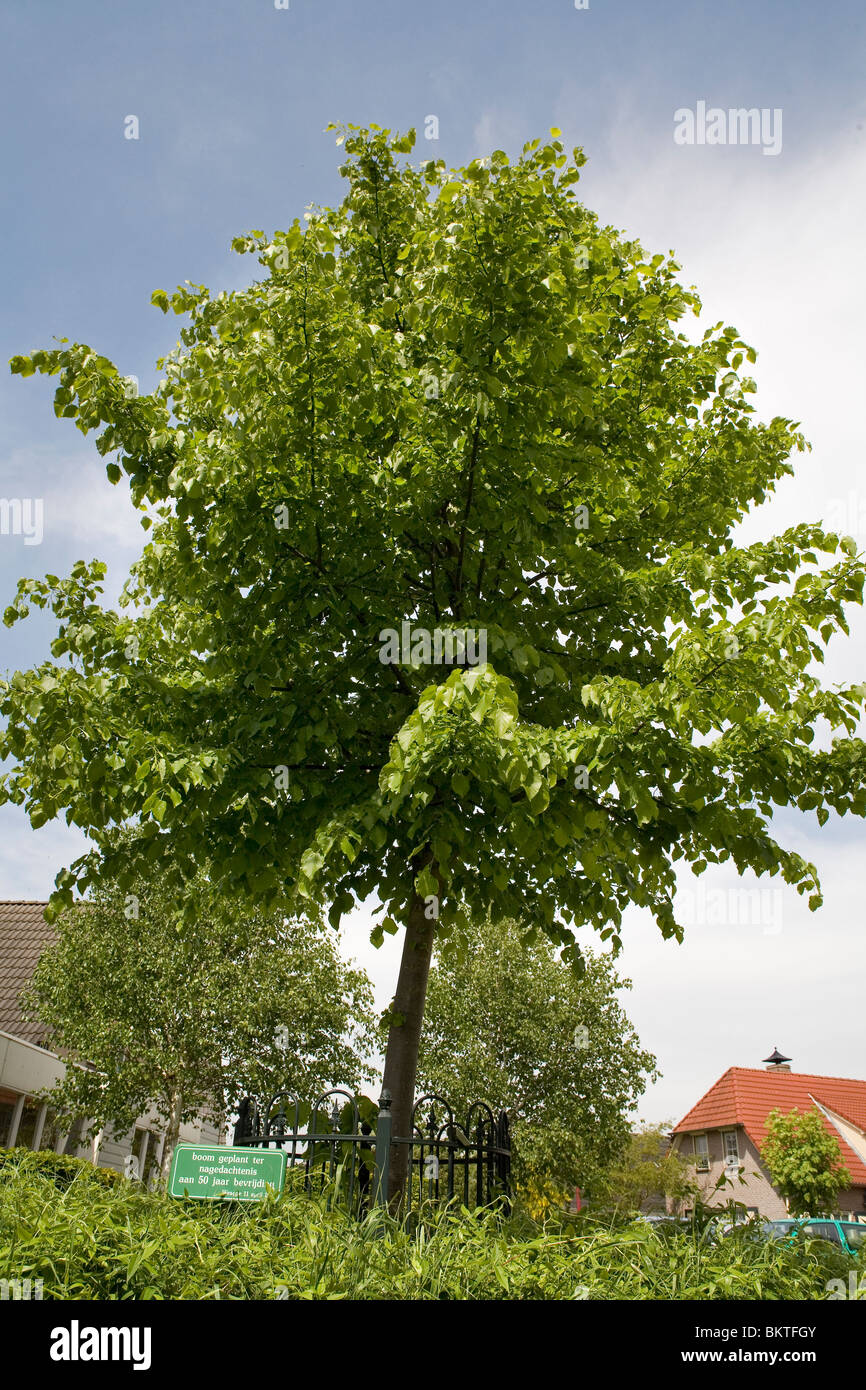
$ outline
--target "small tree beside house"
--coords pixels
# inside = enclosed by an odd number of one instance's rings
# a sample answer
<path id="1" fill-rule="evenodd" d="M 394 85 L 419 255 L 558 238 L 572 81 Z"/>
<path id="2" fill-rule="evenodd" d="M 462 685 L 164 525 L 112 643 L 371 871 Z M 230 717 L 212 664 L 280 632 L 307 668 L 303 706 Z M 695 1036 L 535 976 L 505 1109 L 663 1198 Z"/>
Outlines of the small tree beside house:
<path id="1" fill-rule="evenodd" d="M 597 1176 L 614 1162 L 628 1142 L 629 1118 L 648 1083 L 658 1077 L 655 1058 L 643 1048 L 616 994 L 631 984 L 616 973 L 610 956 L 586 951 L 586 970 L 581 978 L 558 957 L 546 935 L 510 919 L 481 918 L 472 922 L 471 932 L 450 951 L 439 950 L 431 974 L 419 1059 L 419 1085 L 444 1095 L 463 1112 L 480 1096 L 496 1111 L 507 1110 L 511 1121 L 513 1178 L 521 1202 L 536 1216 L 567 1202 L 576 1186 L 592 1188 Z"/>
<path id="2" fill-rule="evenodd" d="M 265 1094 L 291 1088 L 302 1098 L 335 1082 L 356 1086 L 371 1075 L 363 1059 L 364 1041 L 373 1028 L 372 995 L 367 975 L 341 961 L 333 931 L 308 918 L 297 919 L 286 909 L 265 910 L 221 897 L 201 870 L 188 886 L 181 906 L 157 879 L 136 881 L 131 892 L 108 886 L 57 920 L 57 940 L 43 952 L 22 1002 L 30 1015 L 43 1020 L 53 1045 L 73 1064 L 45 1099 L 64 1113 L 88 1117 L 90 1135 L 110 1128 L 122 1133 L 151 1108 L 165 1129 L 161 1177 L 166 1177 L 181 1125 L 203 1114 L 220 1126 L 244 1093 Z"/>
<path id="3" fill-rule="evenodd" d="M 839 1142 L 827 1131 L 817 1110 L 799 1112 L 796 1108 L 787 1113 L 775 1108 L 767 1118 L 767 1138 L 762 1150 L 762 1157 L 780 1194 L 786 1199 L 793 1216 L 819 1216 L 835 1209 L 839 1191 L 850 1186 L 851 1177 L 843 1162 Z"/>
<path id="4" fill-rule="evenodd" d="M 676 1206 L 695 1197 L 697 1188 L 687 1159 L 671 1145 L 668 1124 L 642 1125 L 632 1133 L 621 1159 L 607 1171 L 598 1191 L 598 1204 L 615 1210 L 618 1214 L 664 1207 L 669 1202 Z"/>

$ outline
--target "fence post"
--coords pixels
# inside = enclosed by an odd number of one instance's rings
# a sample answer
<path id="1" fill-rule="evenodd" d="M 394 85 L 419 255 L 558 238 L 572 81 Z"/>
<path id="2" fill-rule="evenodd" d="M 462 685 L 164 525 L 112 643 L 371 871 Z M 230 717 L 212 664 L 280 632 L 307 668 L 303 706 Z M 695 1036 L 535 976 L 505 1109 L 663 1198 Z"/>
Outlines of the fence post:
<path id="1" fill-rule="evenodd" d="M 233 1144 L 238 1145 L 251 1133 L 250 1114 L 251 1102 L 249 1097 L 243 1097 L 239 1103 L 238 1112 L 238 1119 L 234 1127 Z"/>
<path id="2" fill-rule="evenodd" d="M 392 1129 L 391 1096 L 387 1089 L 383 1089 L 380 1097 L 376 1131 L 375 1165 L 376 1169 L 375 1204 L 379 1206 L 387 1206 L 390 1162 L 391 1134 Z"/>

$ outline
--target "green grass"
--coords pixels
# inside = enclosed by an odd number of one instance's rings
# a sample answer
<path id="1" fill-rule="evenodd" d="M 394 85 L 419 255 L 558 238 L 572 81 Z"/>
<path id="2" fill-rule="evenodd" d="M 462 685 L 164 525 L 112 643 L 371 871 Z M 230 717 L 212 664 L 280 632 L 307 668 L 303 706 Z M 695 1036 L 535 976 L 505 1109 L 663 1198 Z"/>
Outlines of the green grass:
<path id="1" fill-rule="evenodd" d="M 818 1242 L 801 1251 L 777 1241 L 756 1242 L 734 1235 L 713 1246 L 705 1232 L 656 1230 L 643 1223 L 594 1224 L 563 1218 L 543 1226 L 454 1208 L 430 1212 L 424 1221 L 401 1224 L 379 1216 L 361 1223 L 339 1210 L 326 1213 L 321 1202 L 294 1192 L 259 1204 L 210 1204 L 176 1200 L 125 1182 L 105 1181 L 88 1163 L 54 1164 L 24 1151 L 0 1154 L 0 1278 L 43 1279 L 45 1299 L 168 1299 L 535 1300 L 587 1298 L 593 1300 L 810 1300 L 826 1298 L 827 1279 L 846 1276 L 849 1264 Z"/>

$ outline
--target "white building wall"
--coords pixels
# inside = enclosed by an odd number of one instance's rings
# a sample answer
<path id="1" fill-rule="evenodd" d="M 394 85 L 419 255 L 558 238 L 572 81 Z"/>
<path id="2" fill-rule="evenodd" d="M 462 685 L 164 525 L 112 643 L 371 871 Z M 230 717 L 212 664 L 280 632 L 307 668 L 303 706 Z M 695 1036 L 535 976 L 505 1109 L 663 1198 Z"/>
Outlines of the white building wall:
<path id="1" fill-rule="evenodd" d="M 5 1033 L 0 1033 L 0 1086 L 24 1094 L 31 1094 L 44 1087 L 50 1087 L 65 1074 L 65 1066 L 56 1055 L 31 1043 L 23 1041 Z"/>
<path id="2" fill-rule="evenodd" d="M 53 1085 L 65 1075 L 66 1064 L 48 1050 L 0 1031 L 0 1089 L 17 1093 L 21 1099 L 17 1108 L 20 1115 L 24 1098 Z M 97 1160 L 98 1166 L 112 1168 L 123 1174 L 125 1158 L 131 1153 L 135 1130 L 135 1126 L 128 1134 L 119 1136 L 104 1132 L 99 1139 Z M 224 1137 L 211 1122 L 195 1121 L 181 1126 L 180 1141 L 219 1144 Z M 150 1111 L 138 1121 L 136 1127 L 148 1129 L 151 1133 L 150 1144 L 159 1143 L 158 1133 L 163 1127 L 154 1112 Z M 75 1147 L 74 1156 L 93 1160 L 94 1145 L 91 1139 Z"/>

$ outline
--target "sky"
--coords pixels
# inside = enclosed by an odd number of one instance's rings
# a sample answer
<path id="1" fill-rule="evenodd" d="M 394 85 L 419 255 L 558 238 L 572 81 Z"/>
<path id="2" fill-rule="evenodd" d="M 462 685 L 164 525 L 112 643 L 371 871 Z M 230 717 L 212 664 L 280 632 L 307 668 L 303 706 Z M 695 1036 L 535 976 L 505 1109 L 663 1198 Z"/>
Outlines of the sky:
<path id="1" fill-rule="evenodd" d="M 703 327 L 724 318 L 757 348 L 758 415 L 797 419 L 812 445 L 774 497 L 743 524 L 743 541 L 770 534 L 801 520 L 820 520 L 866 544 L 863 425 L 866 183 L 866 10 L 858 0 L 728 0 L 725 4 L 591 0 L 581 9 L 571 0 L 367 0 L 149 0 L 145 6 L 109 0 L 3 0 L 0 4 L 0 135 L 2 170 L 0 363 L 62 337 L 88 343 L 149 389 L 157 379 L 155 360 L 175 346 L 177 321 L 149 305 L 151 291 L 189 281 L 220 289 L 245 285 L 257 269 L 230 251 L 231 237 L 255 227 L 269 232 L 342 195 L 331 120 L 418 130 L 417 154 L 459 166 L 500 146 L 516 157 L 524 142 L 557 127 L 589 156 L 578 190 L 585 204 L 652 251 L 672 251 L 704 302 Z M 817 914 L 777 879 L 741 880 L 725 866 L 680 881 L 685 943 L 663 942 L 653 922 L 636 909 L 626 915 L 619 971 L 634 982 L 622 1003 L 663 1074 L 640 1101 L 641 1119 L 675 1121 L 732 1065 L 757 1067 L 776 1045 L 806 1072 L 864 1078 L 864 823 L 781 813 L 776 836 L 819 867 L 826 902 Z M 106 600 L 113 602 L 144 539 L 122 487 L 109 484 L 94 444 L 53 414 L 51 379 L 12 376 L 0 368 L 0 498 L 29 501 L 31 523 L 0 532 L 0 609 L 12 598 L 19 575 L 65 574 L 78 558 L 107 561 Z M 82 851 L 83 836 L 60 821 L 33 832 L 22 810 L 0 807 L 0 898 L 47 898 L 58 870 Z M 344 929 L 343 948 L 369 970 L 384 1008 L 397 980 L 399 938 L 373 950 L 363 908 Z M 29 667 L 47 656 L 51 624 L 39 615 L 0 634 L 0 672 Z M 766 113 L 757 143 L 700 141 L 702 113 L 743 107 Z M 834 640 L 823 671 L 830 683 L 864 678 L 866 620 L 854 609 L 849 640 Z"/>

